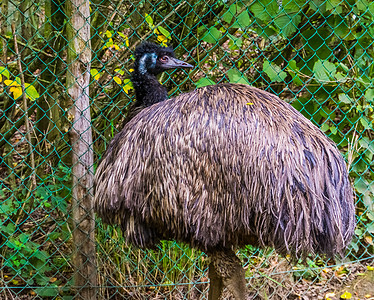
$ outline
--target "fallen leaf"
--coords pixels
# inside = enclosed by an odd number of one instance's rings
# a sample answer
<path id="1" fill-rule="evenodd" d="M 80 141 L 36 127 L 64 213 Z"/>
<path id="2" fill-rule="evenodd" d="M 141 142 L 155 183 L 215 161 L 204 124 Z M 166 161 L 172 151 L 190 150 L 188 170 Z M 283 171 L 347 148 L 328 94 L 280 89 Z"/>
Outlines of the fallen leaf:
<path id="1" fill-rule="evenodd" d="M 365 240 L 368 244 L 372 245 L 373 244 L 373 240 L 371 236 L 365 236 Z"/>
<path id="2" fill-rule="evenodd" d="M 335 297 L 335 293 L 331 292 L 332 293 L 328 293 L 325 295 L 325 299 L 327 299 L 325 300 L 330 299 L 330 297 Z"/>
<path id="3" fill-rule="evenodd" d="M 352 298 L 352 294 L 348 292 L 344 292 L 340 297 L 340 299 L 351 299 Z"/>

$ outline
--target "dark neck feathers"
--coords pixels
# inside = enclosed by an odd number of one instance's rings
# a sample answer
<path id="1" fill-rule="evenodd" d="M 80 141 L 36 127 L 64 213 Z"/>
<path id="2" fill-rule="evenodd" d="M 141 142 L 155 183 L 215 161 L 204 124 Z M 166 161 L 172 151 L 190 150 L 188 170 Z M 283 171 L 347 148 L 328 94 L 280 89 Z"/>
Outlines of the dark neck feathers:
<path id="1" fill-rule="evenodd" d="M 132 81 L 135 91 L 136 95 L 136 99 L 135 106 L 142 106 L 146 107 L 165 100 L 168 98 L 167 88 L 159 83 L 155 75 L 149 73 L 141 74 L 138 70 L 134 69 L 136 70 L 132 74 Z"/>

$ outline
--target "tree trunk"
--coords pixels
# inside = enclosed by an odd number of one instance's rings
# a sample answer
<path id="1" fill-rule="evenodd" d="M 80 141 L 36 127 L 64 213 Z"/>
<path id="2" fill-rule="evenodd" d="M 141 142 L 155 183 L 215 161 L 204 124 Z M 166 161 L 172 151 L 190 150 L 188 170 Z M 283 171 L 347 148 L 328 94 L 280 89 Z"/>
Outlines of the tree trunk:
<path id="1" fill-rule="evenodd" d="M 96 253 L 94 237 L 95 221 L 92 207 L 93 167 L 92 132 L 91 129 L 89 88 L 91 55 L 90 42 L 90 21 L 89 0 L 69 0 L 67 3 L 67 10 L 68 22 L 67 26 L 68 48 L 67 65 L 68 63 L 67 82 L 67 88 L 68 96 L 73 103 L 72 107 L 68 113 L 72 123 L 70 131 L 72 150 L 72 178 L 73 176 L 72 205 L 73 220 L 74 226 L 73 237 L 75 248 L 75 255 L 74 259 L 75 271 L 75 282 L 77 299 L 91 300 L 96 298 L 97 291 L 96 287 L 97 283 L 96 268 Z"/>
<path id="2" fill-rule="evenodd" d="M 45 23 L 43 24 L 44 46 L 52 56 L 48 56 L 41 52 L 37 56 L 40 68 L 41 77 L 43 84 L 40 84 L 39 90 L 42 96 L 37 99 L 38 104 L 37 109 L 35 126 L 37 127 L 37 131 L 40 136 L 39 141 L 41 143 L 45 142 L 46 146 L 40 150 L 42 155 L 48 156 L 50 149 L 56 148 L 61 140 L 62 123 L 61 119 L 62 112 L 59 104 L 61 85 L 62 80 L 58 80 L 60 70 L 58 62 L 60 62 L 62 54 L 62 50 L 65 46 L 65 40 L 62 36 L 63 28 L 61 24 L 66 17 L 62 11 L 63 5 L 55 0 L 45 0 Z M 55 58 L 54 54 L 58 54 L 58 59 Z"/>

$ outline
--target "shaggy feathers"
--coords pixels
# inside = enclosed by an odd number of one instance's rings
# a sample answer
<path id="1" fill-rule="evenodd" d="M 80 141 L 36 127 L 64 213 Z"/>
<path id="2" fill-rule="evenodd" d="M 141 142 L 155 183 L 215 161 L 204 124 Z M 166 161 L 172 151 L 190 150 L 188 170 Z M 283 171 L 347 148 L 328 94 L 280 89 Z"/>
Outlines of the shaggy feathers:
<path id="1" fill-rule="evenodd" d="M 344 160 L 334 144 L 315 126 L 292 107 L 272 94 L 244 85 L 225 84 L 213 86 L 207 86 L 146 108 L 136 115 L 112 141 L 96 173 L 95 209 L 106 223 L 120 224 L 128 241 L 139 247 L 153 247 L 162 239 L 185 242 L 206 252 L 222 248 L 240 247 L 249 244 L 273 247 L 282 253 L 292 253 L 298 256 L 308 253 L 325 253 L 329 255 L 342 252 L 349 243 L 354 229 L 354 209 L 353 196 Z"/>

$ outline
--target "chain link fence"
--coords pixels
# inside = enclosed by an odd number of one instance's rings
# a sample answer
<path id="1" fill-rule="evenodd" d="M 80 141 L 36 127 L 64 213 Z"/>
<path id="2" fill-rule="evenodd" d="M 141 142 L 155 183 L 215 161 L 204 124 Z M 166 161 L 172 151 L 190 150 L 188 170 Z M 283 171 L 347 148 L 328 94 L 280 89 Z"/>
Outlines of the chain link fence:
<path id="1" fill-rule="evenodd" d="M 107 226 L 96 220 L 94 226 L 83 227 L 85 219 L 91 225 L 94 219 L 89 202 L 92 196 L 92 183 L 79 171 L 83 165 L 90 177 L 108 143 L 121 129 L 126 116 L 128 104 L 135 99 L 130 77 L 135 46 L 146 40 L 175 47 L 176 56 L 194 65 L 193 71 L 177 70 L 163 74 L 159 79 L 172 96 L 206 85 L 227 82 L 250 84 L 275 94 L 295 107 L 316 124 L 337 144 L 349 167 L 351 181 L 356 193 L 357 226 L 354 238 L 343 260 L 332 262 L 320 257 L 293 264 L 270 249 L 260 250 L 250 246 L 238 252 L 245 267 L 251 299 L 357 299 L 374 297 L 374 290 L 365 288 L 356 279 L 372 282 L 374 219 L 373 123 L 374 75 L 374 2 L 367 0 L 222 0 L 170 1 L 79 0 L 28 0 L 22 1 L 2 0 L 0 9 L 0 147 L 1 151 L 0 170 L 0 299 L 90 299 L 79 292 L 89 287 L 91 299 L 207 299 L 207 260 L 204 254 L 187 246 L 171 242 L 162 242 L 157 250 L 138 250 L 126 244 L 119 229 Z M 83 148 L 78 147 L 88 134 L 93 140 Z M 81 115 L 88 126 L 81 128 L 76 126 Z M 93 152 L 93 162 L 84 160 L 85 155 Z M 87 188 L 81 198 L 78 190 L 85 184 Z M 82 98 L 87 98 L 87 105 L 80 106 Z M 90 252 L 90 244 L 97 249 Z"/>

